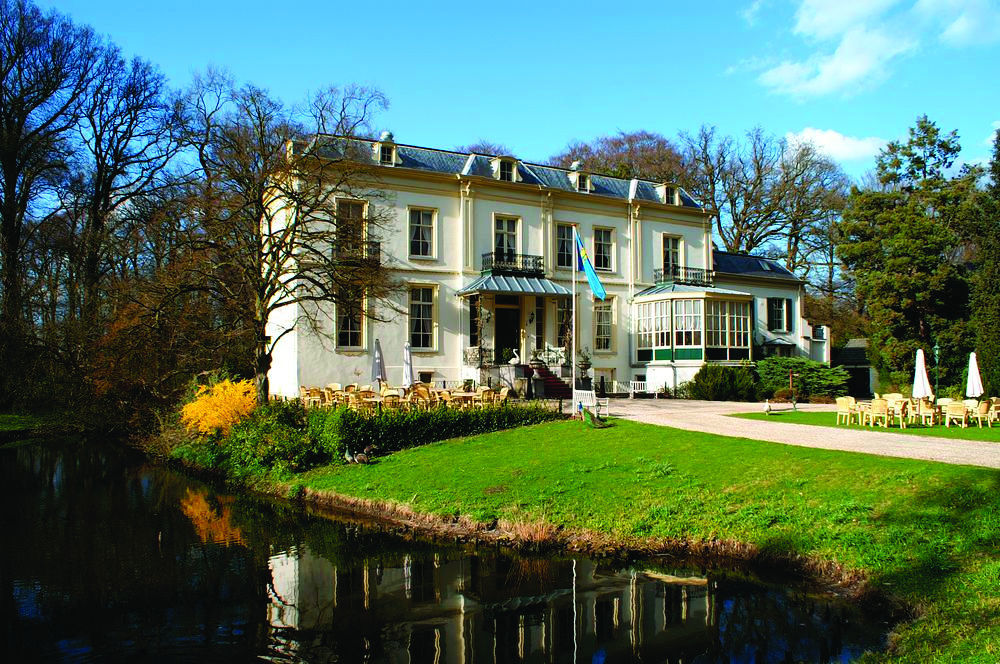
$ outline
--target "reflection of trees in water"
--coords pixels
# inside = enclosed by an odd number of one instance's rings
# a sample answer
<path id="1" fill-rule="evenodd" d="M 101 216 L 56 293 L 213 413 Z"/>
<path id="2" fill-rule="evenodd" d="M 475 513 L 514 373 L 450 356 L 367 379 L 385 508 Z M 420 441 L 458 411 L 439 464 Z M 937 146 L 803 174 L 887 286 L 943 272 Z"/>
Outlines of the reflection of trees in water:
<path id="1" fill-rule="evenodd" d="M 218 496 L 216 500 L 220 506 L 217 510 L 209 504 L 207 490 L 186 488 L 184 497 L 180 502 L 181 511 L 188 517 L 195 529 L 198 538 L 204 543 L 214 543 L 226 545 L 235 544 L 246 545 L 241 530 L 232 524 L 232 496 Z"/>

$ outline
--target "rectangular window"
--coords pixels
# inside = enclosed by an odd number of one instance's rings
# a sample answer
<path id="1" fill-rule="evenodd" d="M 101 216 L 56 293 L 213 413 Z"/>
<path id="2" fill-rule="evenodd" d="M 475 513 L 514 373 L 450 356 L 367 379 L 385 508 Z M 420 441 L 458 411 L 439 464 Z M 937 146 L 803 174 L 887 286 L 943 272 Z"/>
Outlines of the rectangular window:
<path id="1" fill-rule="evenodd" d="M 768 331 L 790 332 L 793 331 L 793 313 L 792 300 L 787 298 L 767 298 L 767 313 Z"/>
<path id="2" fill-rule="evenodd" d="M 653 348 L 670 348 L 671 314 L 671 302 L 666 300 L 652 302 L 642 302 L 636 304 L 636 335 L 637 361 L 649 361 L 653 359 Z"/>
<path id="3" fill-rule="evenodd" d="M 613 231 L 610 229 L 594 229 L 594 265 L 595 269 L 609 271 L 613 270 L 613 242 L 612 237 Z"/>
<path id="4" fill-rule="evenodd" d="M 594 347 L 595 351 L 612 351 L 614 298 L 610 297 L 604 301 L 595 303 L 594 310 L 595 333 L 594 336 Z"/>
<path id="5" fill-rule="evenodd" d="M 364 203 L 356 201 L 338 200 L 336 204 L 336 214 L 337 218 L 335 244 L 335 251 L 351 252 L 360 250 L 364 232 Z"/>
<path id="6" fill-rule="evenodd" d="M 362 348 L 362 327 L 363 297 L 346 294 L 336 303 L 337 319 L 337 348 Z"/>
<path id="7" fill-rule="evenodd" d="M 578 174 L 577 187 L 578 191 L 585 192 L 589 192 L 589 177 L 584 174 Z"/>
<path id="8" fill-rule="evenodd" d="M 535 297 L 536 304 L 535 311 L 535 349 L 541 351 L 545 349 L 545 340 L 544 336 L 545 332 L 545 300 L 541 297 Z"/>
<path id="9" fill-rule="evenodd" d="M 416 257 L 433 257 L 433 211 L 413 209 L 410 213 L 410 255 Z"/>
<path id="10" fill-rule="evenodd" d="M 566 224 L 557 224 L 556 229 L 557 233 L 556 246 L 557 251 L 556 256 L 556 265 L 560 268 L 572 268 L 573 264 L 574 242 L 572 225 Z"/>
<path id="11" fill-rule="evenodd" d="M 712 300 L 706 302 L 706 346 L 717 350 L 708 352 L 708 359 L 721 360 L 736 360 L 749 359 L 750 333 L 750 306 L 749 302 L 719 301 Z"/>
<path id="12" fill-rule="evenodd" d="M 495 218 L 495 260 L 505 261 L 513 261 L 516 250 L 517 228 L 518 218 L 498 217 Z"/>
<path id="13" fill-rule="evenodd" d="M 702 346 L 701 332 L 702 328 L 702 300 L 673 300 L 674 318 L 674 347 Z"/>
<path id="14" fill-rule="evenodd" d="M 392 165 L 394 162 L 393 156 L 394 150 L 393 146 L 389 145 L 382 145 L 380 148 L 380 163 L 384 165 Z"/>
<path id="15" fill-rule="evenodd" d="M 677 269 L 680 265 L 680 238 L 664 235 L 662 245 L 662 262 L 663 274 L 665 278 L 673 277 L 677 277 Z"/>
<path id="16" fill-rule="evenodd" d="M 410 315 L 410 339 L 411 347 L 415 349 L 433 349 L 433 287 L 417 287 L 410 289 L 409 311 Z"/>
<path id="17" fill-rule="evenodd" d="M 502 181 L 512 182 L 513 180 L 514 166 L 512 162 L 505 160 L 499 161 L 499 179 Z"/>
<path id="18" fill-rule="evenodd" d="M 480 307 L 480 300 L 479 296 L 473 296 L 469 298 L 469 347 L 478 347 L 479 343 Z"/>

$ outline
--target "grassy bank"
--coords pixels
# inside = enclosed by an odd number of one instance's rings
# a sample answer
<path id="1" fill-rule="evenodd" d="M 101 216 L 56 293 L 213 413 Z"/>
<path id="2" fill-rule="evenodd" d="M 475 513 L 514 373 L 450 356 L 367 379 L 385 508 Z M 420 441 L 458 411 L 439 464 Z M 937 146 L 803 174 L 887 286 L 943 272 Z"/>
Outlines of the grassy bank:
<path id="1" fill-rule="evenodd" d="M 905 429 L 861 426 L 857 424 L 845 425 L 837 425 L 836 412 L 781 411 L 767 415 L 763 413 L 740 413 L 731 416 L 746 419 L 830 427 L 841 429 L 848 428 L 856 430 L 873 430 L 908 435 L 916 435 L 938 437 L 959 440 L 974 440 L 1000 443 L 1000 426 L 986 427 L 981 428 L 975 423 L 964 429 L 956 425 L 949 427 L 938 425 L 933 427 L 911 424 Z"/>
<path id="2" fill-rule="evenodd" d="M 295 476 L 292 481 L 310 490 L 396 503 L 420 513 L 467 516 L 481 522 L 503 521 L 550 526 L 535 531 L 543 533 L 559 527 L 603 533 L 626 542 L 637 537 L 674 538 L 697 542 L 725 541 L 748 544 L 765 554 L 822 558 L 867 575 L 874 587 L 892 592 L 919 609 L 919 617 L 898 627 L 892 653 L 873 656 L 873 661 L 996 661 L 1000 656 L 1000 552 L 1000 474 L 991 470 L 802 448 L 671 429 L 624 421 L 598 432 L 568 420 L 448 441 L 395 453 L 373 464 L 323 467 Z"/>

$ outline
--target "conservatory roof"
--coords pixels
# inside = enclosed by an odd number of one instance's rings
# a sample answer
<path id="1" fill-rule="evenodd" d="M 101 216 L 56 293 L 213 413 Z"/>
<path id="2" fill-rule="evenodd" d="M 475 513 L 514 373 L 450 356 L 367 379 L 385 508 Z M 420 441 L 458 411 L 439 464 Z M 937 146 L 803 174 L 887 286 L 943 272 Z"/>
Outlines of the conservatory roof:
<path id="1" fill-rule="evenodd" d="M 714 287 L 672 283 L 661 283 L 648 288 L 636 294 L 635 298 L 674 293 L 691 294 L 701 294 L 744 297 L 752 297 L 751 293 L 729 289 Z"/>

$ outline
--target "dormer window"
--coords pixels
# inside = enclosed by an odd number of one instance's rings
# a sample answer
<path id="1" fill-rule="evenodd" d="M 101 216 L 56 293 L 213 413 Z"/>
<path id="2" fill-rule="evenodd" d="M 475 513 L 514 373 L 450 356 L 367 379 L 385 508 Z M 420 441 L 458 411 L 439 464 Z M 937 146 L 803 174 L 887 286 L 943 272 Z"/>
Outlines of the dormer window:
<path id="1" fill-rule="evenodd" d="M 671 186 L 664 186 L 664 202 L 672 205 L 676 205 L 676 188 Z"/>
<path id="2" fill-rule="evenodd" d="M 514 163 L 508 160 L 500 160 L 498 167 L 498 180 L 509 182 L 514 182 Z"/>
<path id="3" fill-rule="evenodd" d="M 392 166 L 395 161 L 394 157 L 395 149 L 394 145 L 383 145 L 380 146 L 379 157 L 379 161 L 381 165 Z"/>
<path id="4" fill-rule="evenodd" d="M 581 173 L 577 175 L 577 190 L 580 192 L 585 192 L 585 193 L 590 191 L 590 179 L 588 175 Z"/>

